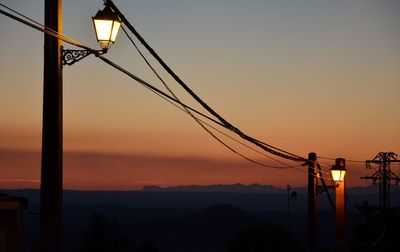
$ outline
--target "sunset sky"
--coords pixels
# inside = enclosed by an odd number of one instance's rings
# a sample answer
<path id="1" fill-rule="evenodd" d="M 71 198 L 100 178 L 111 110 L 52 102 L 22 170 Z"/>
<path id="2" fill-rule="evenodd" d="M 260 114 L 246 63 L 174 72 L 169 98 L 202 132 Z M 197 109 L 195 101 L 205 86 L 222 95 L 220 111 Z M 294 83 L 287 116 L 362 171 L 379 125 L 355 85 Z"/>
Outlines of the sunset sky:
<path id="1" fill-rule="evenodd" d="M 400 154 L 400 0 L 340 0 L 332 1 L 310 0 L 243 1 L 235 0 L 151 0 L 141 1 L 115 0 L 114 2 L 155 50 L 190 87 L 212 107 L 232 123 L 250 135 L 273 145 L 305 157 L 310 152 L 316 152 L 319 156 L 363 161 L 374 158 L 379 151 L 392 151 Z M 188 116 L 98 59 L 92 56 L 64 69 L 64 189 L 138 190 L 144 185 L 169 186 L 195 184 L 262 183 L 282 187 L 289 183 L 298 187 L 306 184 L 305 168 L 281 170 L 265 168 L 248 162 L 228 150 L 208 135 Z M 0 49 L 1 57 L 0 80 L 0 188 L 38 188 L 40 184 L 40 165 L 43 75 L 43 34 L 0 14 Z M 98 48 L 90 18 L 102 7 L 102 0 L 63 0 L 63 33 L 85 45 Z M 115 45 L 107 53 L 107 57 L 160 88 L 162 86 L 145 64 L 124 34 L 120 32 Z M 38 21 L 43 23 L 43 0 L 0 0 L 4 4 Z M 371 174 L 362 163 L 348 162 L 349 186 L 369 185 L 358 178 L 362 175 Z M 220 137 L 244 154 L 266 163 L 280 165 L 225 138 Z M 162 72 L 168 83 L 186 103 L 201 109 L 172 79 Z M 331 165 L 333 161 L 321 159 L 324 164 Z"/>

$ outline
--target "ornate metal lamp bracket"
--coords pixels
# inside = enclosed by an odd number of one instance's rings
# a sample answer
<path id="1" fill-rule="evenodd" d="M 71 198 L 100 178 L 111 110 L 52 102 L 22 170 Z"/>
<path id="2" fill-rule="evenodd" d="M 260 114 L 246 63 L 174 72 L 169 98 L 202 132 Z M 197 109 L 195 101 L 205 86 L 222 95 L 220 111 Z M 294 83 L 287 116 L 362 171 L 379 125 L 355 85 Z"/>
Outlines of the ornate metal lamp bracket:
<path id="1" fill-rule="evenodd" d="M 104 51 L 102 50 L 97 51 L 85 50 L 77 50 L 65 49 L 61 48 L 61 60 L 62 66 L 66 65 L 70 66 L 88 56 L 91 54 L 99 55 L 104 53 Z"/>

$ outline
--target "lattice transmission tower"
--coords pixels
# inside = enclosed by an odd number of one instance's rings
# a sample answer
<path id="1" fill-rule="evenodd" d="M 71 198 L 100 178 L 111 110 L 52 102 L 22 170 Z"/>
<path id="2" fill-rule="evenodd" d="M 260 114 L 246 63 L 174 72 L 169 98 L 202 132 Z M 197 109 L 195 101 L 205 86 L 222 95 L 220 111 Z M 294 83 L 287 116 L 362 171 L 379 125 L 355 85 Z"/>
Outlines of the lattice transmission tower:
<path id="1" fill-rule="evenodd" d="M 391 164 L 396 163 L 400 163 L 400 160 L 397 159 L 397 155 L 393 152 L 381 152 L 372 160 L 366 160 L 366 169 L 374 169 L 376 170 L 374 174 L 370 176 L 361 177 L 361 179 L 372 180 L 373 184 L 379 183 L 379 205 L 383 210 L 390 209 L 390 190 L 391 182 L 394 182 L 394 184 L 398 185 L 400 181 L 400 177 L 394 173 L 391 169 Z"/>

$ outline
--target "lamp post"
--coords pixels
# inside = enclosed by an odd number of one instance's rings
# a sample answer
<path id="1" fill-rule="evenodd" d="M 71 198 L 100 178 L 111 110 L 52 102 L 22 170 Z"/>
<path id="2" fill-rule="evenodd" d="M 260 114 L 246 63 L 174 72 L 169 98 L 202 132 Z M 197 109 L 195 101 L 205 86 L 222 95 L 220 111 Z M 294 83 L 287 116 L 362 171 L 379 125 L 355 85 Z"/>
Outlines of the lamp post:
<path id="1" fill-rule="evenodd" d="M 335 165 L 331 168 L 331 172 L 332 178 L 335 183 L 336 205 L 336 237 L 337 251 L 342 252 L 346 251 L 346 229 L 345 206 L 345 176 L 346 172 L 345 163 L 345 159 L 341 158 L 337 158 L 335 161 Z"/>
<path id="2" fill-rule="evenodd" d="M 39 248 L 41 252 L 56 252 L 61 250 L 62 232 L 62 215 L 63 201 L 62 197 L 63 187 L 63 133 L 62 82 L 62 65 L 66 64 L 70 65 L 93 52 L 86 50 L 63 50 L 61 40 L 45 33 L 44 40 L 44 66 L 43 89 L 43 113 L 42 136 L 41 177 L 40 208 L 40 237 Z M 107 16 L 113 11 L 106 6 L 106 11 L 100 12 L 93 18 L 95 26 L 97 38 L 101 45 L 104 54 L 113 42 L 114 44 L 121 22 L 120 20 L 115 18 L 115 13 L 111 21 L 111 27 L 109 26 L 110 22 L 106 22 Z M 45 27 L 62 35 L 62 0 L 45 0 Z M 72 58 L 73 63 L 67 64 L 67 58 Z M 99 16 L 103 22 L 96 22 L 96 16 Z M 108 26 L 111 28 L 103 28 Z"/>

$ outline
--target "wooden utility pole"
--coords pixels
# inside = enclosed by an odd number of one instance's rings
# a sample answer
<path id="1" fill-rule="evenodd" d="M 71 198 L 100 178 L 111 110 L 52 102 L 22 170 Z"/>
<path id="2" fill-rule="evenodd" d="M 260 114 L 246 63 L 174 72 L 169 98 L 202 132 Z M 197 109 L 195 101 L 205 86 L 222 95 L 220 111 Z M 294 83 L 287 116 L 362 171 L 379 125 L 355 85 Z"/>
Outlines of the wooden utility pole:
<path id="1" fill-rule="evenodd" d="M 43 111 L 42 146 L 41 183 L 40 214 L 40 252 L 57 252 L 61 250 L 62 232 L 62 209 L 63 205 L 62 196 L 63 187 L 62 182 L 63 168 L 62 113 L 62 78 L 61 53 L 61 40 L 46 34 L 44 36 L 44 72 Z M 62 34 L 62 0 L 45 0 L 45 27 Z"/>
<path id="2" fill-rule="evenodd" d="M 309 153 L 308 158 L 308 229 L 309 233 L 308 240 L 309 252 L 317 252 L 319 249 L 318 237 L 317 208 L 317 198 L 318 194 L 317 189 L 317 175 L 318 171 L 317 162 L 317 157 L 316 153 Z"/>

